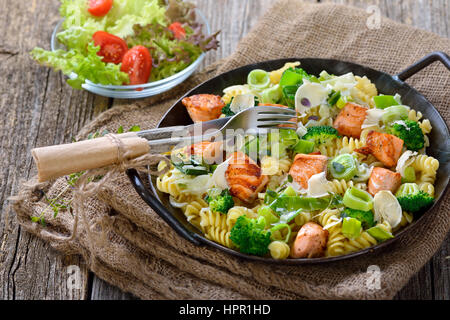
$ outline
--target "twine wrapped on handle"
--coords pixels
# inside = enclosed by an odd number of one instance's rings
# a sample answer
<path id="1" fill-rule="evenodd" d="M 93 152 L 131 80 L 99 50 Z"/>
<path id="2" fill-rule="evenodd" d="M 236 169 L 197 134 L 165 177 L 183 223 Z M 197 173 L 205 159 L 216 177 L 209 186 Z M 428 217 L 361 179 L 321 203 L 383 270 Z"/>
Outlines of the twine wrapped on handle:
<path id="1" fill-rule="evenodd" d="M 120 165 L 127 159 L 133 159 L 150 152 L 150 148 L 146 139 L 139 137 L 134 131 L 122 134 L 109 134 L 103 137 L 66 144 L 36 148 L 31 151 L 38 170 L 38 177 L 40 182 L 49 180 L 73 173 L 93 169 L 100 168 L 116 164 Z"/>
<path id="2" fill-rule="evenodd" d="M 80 215 L 89 239 L 89 244 L 94 245 L 95 240 L 92 234 L 92 228 L 95 226 L 89 224 L 86 212 L 83 208 L 83 204 L 87 198 L 94 196 L 99 192 L 107 181 L 114 175 L 132 168 L 140 172 L 152 175 L 161 175 L 167 172 L 170 167 L 170 162 L 168 158 L 162 155 L 147 153 L 137 157 L 133 158 L 136 153 L 135 148 L 129 148 L 128 146 L 119 135 L 108 134 L 104 137 L 116 146 L 117 156 L 116 164 L 104 167 L 87 170 L 79 176 L 74 186 L 72 205 L 74 213 L 74 220 L 72 232 L 69 236 L 51 233 L 45 229 L 41 230 L 41 234 L 44 238 L 54 240 L 59 242 L 70 241 L 74 239 L 77 233 L 78 224 Z M 42 181 L 34 184 L 24 184 L 22 192 L 17 196 L 7 199 L 13 202 L 21 201 L 25 196 L 42 186 Z M 162 170 L 152 170 L 150 167 L 156 165 L 164 160 L 167 164 Z M 70 189 L 69 185 L 59 193 L 58 197 Z M 104 241 L 95 244 L 99 245 L 105 245 Z M 105 233 L 103 227 L 101 232 Z M 99 181 L 94 181 L 99 178 L 100 177 Z M 44 211 L 50 207 L 48 206 Z"/>

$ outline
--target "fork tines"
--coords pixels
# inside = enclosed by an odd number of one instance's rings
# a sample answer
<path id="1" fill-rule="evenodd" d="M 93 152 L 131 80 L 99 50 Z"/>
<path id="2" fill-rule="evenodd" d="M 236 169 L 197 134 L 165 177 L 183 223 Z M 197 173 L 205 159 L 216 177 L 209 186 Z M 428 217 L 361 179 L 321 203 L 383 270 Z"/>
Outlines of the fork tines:
<path id="1" fill-rule="evenodd" d="M 271 128 L 277 128 L 281 125 L 289 125 L 287 126 L 283 126 L 284 129 L 297 129 L 296 115 L 296 111 L 292 109 L 273 106 L 262 106 L 258 107 L 257 118 L 257 127 L 266 129 Z"/>

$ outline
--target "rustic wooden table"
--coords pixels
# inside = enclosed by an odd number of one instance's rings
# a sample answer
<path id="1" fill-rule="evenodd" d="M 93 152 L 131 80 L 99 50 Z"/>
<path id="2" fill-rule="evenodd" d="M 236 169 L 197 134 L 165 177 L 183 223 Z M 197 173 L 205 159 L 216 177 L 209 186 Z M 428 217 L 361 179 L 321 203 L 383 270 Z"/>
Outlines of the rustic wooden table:
<path id="1" fill-rule="evenodd" d="M 0 26 L 2 33 L 0 41 L 0 203 L 0 299 L 133 299 L 134 297 L 111 286 L 88 271 L 82 260 L 76 257 L 64 257 L 53 250 L 44 242 L 22 230 L 17 224 L 13 213 L 6 214 L 7 198 L 17 192 L 20 181 L 36 174 L 29 151 L 34 147 L 69 142 L 80 128 L 106 109 L 115 105 L 117 101 L 81 91 L 72 90 L 65 82 L 61 74 L 39 66 L 29 58 L 28 52 L 37 45 L 48 49 L 51 32 L 58 20 L 58 0 L 37 1 L 16 1 L 0 0 L 1 15 Z M 275 0 L 196 0 L 197 5 L 206 15 L 211 24 L 213 30 L 221 29 L 221 48 L 216 52 L 208 53 L 204 66 L 232 53 L 240 39 L 249 31 L 261 15 L 273 4 Z M 450 37 L 450 0 L 369 0 L 333 0 L 338 3 L 351 4 L 365 9 L 375 4 L 384 15 L 394 20 L 434 32 L 445 37 Z M 450 276 L 449 259 L 450 237 L 447 238 L 440 250 L 398 294 L 396 299 L 450 299 Z M 71 296 L 66 284 L 68 279 L 67 268 L 72 264 L 81 269 L 81 289 Z"/>

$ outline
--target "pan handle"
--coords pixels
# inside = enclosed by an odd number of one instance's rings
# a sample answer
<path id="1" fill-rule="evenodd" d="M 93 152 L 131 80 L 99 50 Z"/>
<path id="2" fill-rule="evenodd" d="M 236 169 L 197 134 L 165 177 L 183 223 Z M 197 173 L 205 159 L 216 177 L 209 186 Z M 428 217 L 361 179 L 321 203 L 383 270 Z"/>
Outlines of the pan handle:
<path id="1" fill-rule="evenodd" d="M 199 246 L 202 243 L 197 239 L 195 238 L 195 234 L 188 231 L 164 206 L 154 195 L 149 192 L 138 173 L 135 169 L 128 169 L 126 172 L 133 186 L 137 192 L 141 197 L 160 217 L 182 237 L 189 241 L 195 245 Z"/>
<path id="2" fill-rule="evenodd" d="M 445 53 L 440 51 L 436 51 L 431 53 L 415 63 L 410 66 L 395 76 L 400 80 L 404 81 L 409 78 L 423 69 L 436 61 L 441 61 L 450 71 L 450 56 Z"/>

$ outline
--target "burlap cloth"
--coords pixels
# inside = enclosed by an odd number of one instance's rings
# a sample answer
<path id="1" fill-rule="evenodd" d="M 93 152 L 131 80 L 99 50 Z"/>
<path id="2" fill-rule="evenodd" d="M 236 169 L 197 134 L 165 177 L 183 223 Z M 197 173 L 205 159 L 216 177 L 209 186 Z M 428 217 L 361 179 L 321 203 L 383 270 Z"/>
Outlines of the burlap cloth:
<path id="1" fill-rule="evenodd" d="M 53 247 L 65 254 L 81 254 L 90 268 L 100 278 L 142 298 L 153 299 L 372 299 L 391 299 L 407 282 L 436 252 L 450 228 L 450 200 L 447 193 L 441 204 L 413 233 L 401 239 L 385 250 L 340 262 L 317 265 L 287 266 L 251 262 L 239 259 L 209 247 L 197 247 L 181 238 L 148 207 L 134 190 L 123 172 L 107 182 L 97 196 L 85 200 L 82 209 L 87 218 L 85 222 L 81 221 L 75 238 L 69 241 L 58 238 L 70 235 L 74 221 L 74 213 L 61 212 L 55 219 L 50 211 L 46 216 L 47 228 L 42 228 L 39 224 L 30 222 L 30 216 L 38 216 L 47 204 L 40 189 L 45 191 L 50 198 L 58 195 L 67 185 L 65 178 L 41 185 L 33 190 L 25 188 L 19 193 L 20 200 L 14 206 L 20 225 L 30 232 L 50 242 Z M 103 113 L 78 133 L 81 139 L 89 133 L 108 129 L 112 132 L 121 126 L 139 125 L 143 128 L 153 128 L 168 107 L 189 88 L 219 73 L 243 65 L 265 60 L 286 57 L 306 57 L 335 58 L 359 63 L 393 74 L 398 72 L 435 49 L 450 53 L 450 40 L 382 18 L 380 30 L 371 30 L 365 26 L 368 16 L 365 11 L 334 4 L 308 4 L 293 0 L 284 0 L 278 2 L 267 12 L 254 29 L 240 43 L 235 53 L 225 60 L 192 77 L 176 89 L 159 97 L 145 100 L 130 105 L 126 102 Z M 436 63 L 408 81 L 429 99 L 440 111 L 447 123 L 450 119 L 449 102 L 450 74 L 444 67 Z M 372 275 L 366 271 L 373 264 L 381 269 L 381 286 L 370 286 Z M 70 199 L 70 190 L 65 198 Z M 86 232 L 89 225 L 91 232 Z"/>

